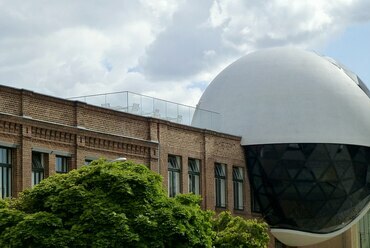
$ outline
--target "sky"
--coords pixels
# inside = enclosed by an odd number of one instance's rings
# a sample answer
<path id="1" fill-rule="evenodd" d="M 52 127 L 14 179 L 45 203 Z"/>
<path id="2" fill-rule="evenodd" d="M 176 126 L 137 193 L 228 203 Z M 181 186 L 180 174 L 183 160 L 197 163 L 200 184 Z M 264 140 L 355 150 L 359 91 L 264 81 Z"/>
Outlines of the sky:
<path id="1" fill-rule="evenodd" d="M 137 0 L 94 0 L 84 1 L 66 0 L 62 1 L 44 0 L 0 0 L 0 84 L 29 90 L 63 98 L 86 95 L 122 91 L 131 91 L 189 105 L 195 105 L 206 87 L 219 72 L 235 60 L 251 52 L 265 48 L 283 46 L 293 46 L 317 52 L 335 59 L 360 76 L 365 83 L 370 87 L 370 0 L 302 0 L 298 1 L 284 0 Z"/>

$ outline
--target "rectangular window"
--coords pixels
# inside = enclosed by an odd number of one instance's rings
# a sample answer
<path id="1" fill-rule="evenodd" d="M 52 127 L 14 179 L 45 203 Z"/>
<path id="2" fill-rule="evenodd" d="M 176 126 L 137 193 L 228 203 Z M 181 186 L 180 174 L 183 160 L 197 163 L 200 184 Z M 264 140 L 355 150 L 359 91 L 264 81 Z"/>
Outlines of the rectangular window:
<path id="1" fill-rule="evenodd" d="M 42 153 L 38 152 L 32 152 L 32 186 L 36 185 L 36 184 L 40 183 L 41 180 L 44 179 L 45 162 L 47 158 L 47 154 Z"/>
<path id="2" fill-rule="evenodd" d="M 94 160 L 89 159 L 85 159 L 84 164 L 85 165 L 90 165 L 90 163 Z"/>
<path id="3" fill-rule="evenodd" d="M 180 193 L 180 183 L 181 163 L 181 157 L 179 156 L 169 155 L 168 158 L 168 193 L 170 197 L 174 197 L 176 194 Z"/>
<path id="4" fill-rule="evenodd" d="M 216 199 L 216 207 L 220 207 L 225 208 L 226 206 L 226 165 L 224 164 L 216 163 L 215 166 L 215 179 Z"/>
<path id="5" fill-rule="evenodd" d="M 55 167 L 56 173 L 67 173 L 68 171 L 68 159 L 70 158 L 61 156 L 56 156 L 56 169 Z"/>
<path id="6" fill-rule="evenodd" d="M 189 176 L 188 180 L 189 186 L 189 193 L 200 194 L 200 160 L 196 159 L 189 158 L 188 161 L 188 172 Z"/>
<path id="7" fill-rule="evenodd" d="M 0 190 L 1 198 L 11 197 L 11 188 L 12 170 L 12 166 L 11 149 L 3 147 L 0 147 Z"/>
<path id="8" fill-rule="evenodd" d="M 243 201 L 243 184 L 244 180 L 243 173 L 243 168 L 239 167 L 233 167 L 233 181 L 234 201 L 234 209 L 241 210 L 245 209 L 244 208 Z"/>

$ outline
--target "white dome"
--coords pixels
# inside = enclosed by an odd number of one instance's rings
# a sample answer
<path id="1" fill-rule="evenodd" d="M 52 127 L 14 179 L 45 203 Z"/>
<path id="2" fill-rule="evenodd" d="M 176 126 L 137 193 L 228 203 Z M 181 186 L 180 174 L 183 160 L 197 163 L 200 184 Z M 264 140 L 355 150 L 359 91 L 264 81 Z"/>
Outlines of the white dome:
<path id="1" fill-rule="evenodd" d="M 358 77 L 333 60 L 314 53 L 292 48 L 273 48 L 252 53 L 245 56 L 235 62 L 222 71 L 210 84 L 199 101 L 198 108 L 215 111 L 221 114 L 220 131 L 223 132 L 242 136 L 242 145 L 281 143 L 328 143 L 351 144 L 370 146 L 370 100 L 368 96 L 368 90 Z M 193 124 L 197 122 L 197 114 L 195 114 Z"/>

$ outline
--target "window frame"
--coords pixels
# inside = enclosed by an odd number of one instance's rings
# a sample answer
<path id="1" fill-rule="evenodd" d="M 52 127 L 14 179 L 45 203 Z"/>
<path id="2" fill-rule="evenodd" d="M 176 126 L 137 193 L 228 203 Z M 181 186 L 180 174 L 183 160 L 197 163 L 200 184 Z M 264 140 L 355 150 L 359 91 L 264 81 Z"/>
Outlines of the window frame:
<path id="1" fill-rule="evenodd" d="M 244 177 L 244 171 L 243 167 L 237 166 L 233 166 L 233 189 L 234 205 L 234 209 L 237 210 L 243 211 L 244 209 Z M 240 175 L 236 175 L 239 174 L 235 171 L 238 170 L 240 173 Z"/>
<path id="2" fill-rule="evenodd" d="M 170 197 L 174 197 L 178 194 L 181 193 L 181 175 L 182 161 L 181 156 L 169 154 L 168 157 L 168 196 Z M 171 160 L 177 162 L 174 164 L 171 163 Z"/>
<path id="3" fill-rule="evenodd" d="M 188 158 L 188 191 L 189 193 L 193 193 L 199 195 L 201 194 L 201 160 L 199 159 L 192 158 Z M 195 171 L 191 169 L 191 161 L 194 161 L 198 171 Z"/>
<path id="4" fill-rule="evenodd" d="M 95 160 L 90 159 L 85 159 L 84 161 L 84 165 L 90 166 L 89 165 Z"/>
<path id="5" fill-rule="evenodd" d="M 64 174 L 68 173 L 69 169 L 69 157 L 58 155 L 56 155 L 55 158 L 55 172 L 59 174 Z M 61 170 L 58 170 L 58 162 L 60 159 L 62 163 L 61 164 Z"/>
<path id="6" fill-rule="evenodd" d="M 227 206 L 227 176 L 226 172 L 227 165 L 223 163 L 220 163 L 216 162 L 214 167 L 215 173 L 215 202 L 216 208 L 226 208 Z M 224 173 L 218 173 L 222 171 Z"/>
<path id="7" fill-rule="evenodd" d="M 1 152 L 0 159 L 0 195 L 1 199 L 7 198 L 12 196 L 12 161 L 13 163 L 12 157 L 13 153 L 13 149 L 6 147 L 0 146 L 0 154 Z M 5 160 L 3 155 L 3 153 L 5 150 Z"/>
<path id="8" fill-rule="evenodd" d="M 32 179 L 31 181 L 32 187 L 40 183 L 45 177 L 45 161 L 47 156 L 46 156 L 47 154 L 39 152 L 33 151 L 32 152 Z M 36 162 L 34 158 L 35 155 L 40 156 L 40 166 L 35 166 L 35 162 Z"/>

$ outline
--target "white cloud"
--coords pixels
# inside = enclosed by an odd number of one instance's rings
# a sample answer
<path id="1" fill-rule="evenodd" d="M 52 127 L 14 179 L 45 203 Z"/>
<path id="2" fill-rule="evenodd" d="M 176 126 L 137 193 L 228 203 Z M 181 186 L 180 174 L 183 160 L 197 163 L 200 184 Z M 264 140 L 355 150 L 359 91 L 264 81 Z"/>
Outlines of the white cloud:
<path id="1" fill-rule="evenodd" d="M 350 25 L 370 20 L 370 2 L 366 0 L 339 0 L 335 1 L 311 0 L 298 1 L 278 0 L 265 1 L 225 0 L 183 0 L 97 1 L 42 1 L 0 0 L 0 83 L 62 97 L 128 90 L 189 104 L 195 104 L 207 84 L 228 64 L 239 57 L 254 50 L 267 47 L 289 45 L 312 49 L 319 47 Z"/>

